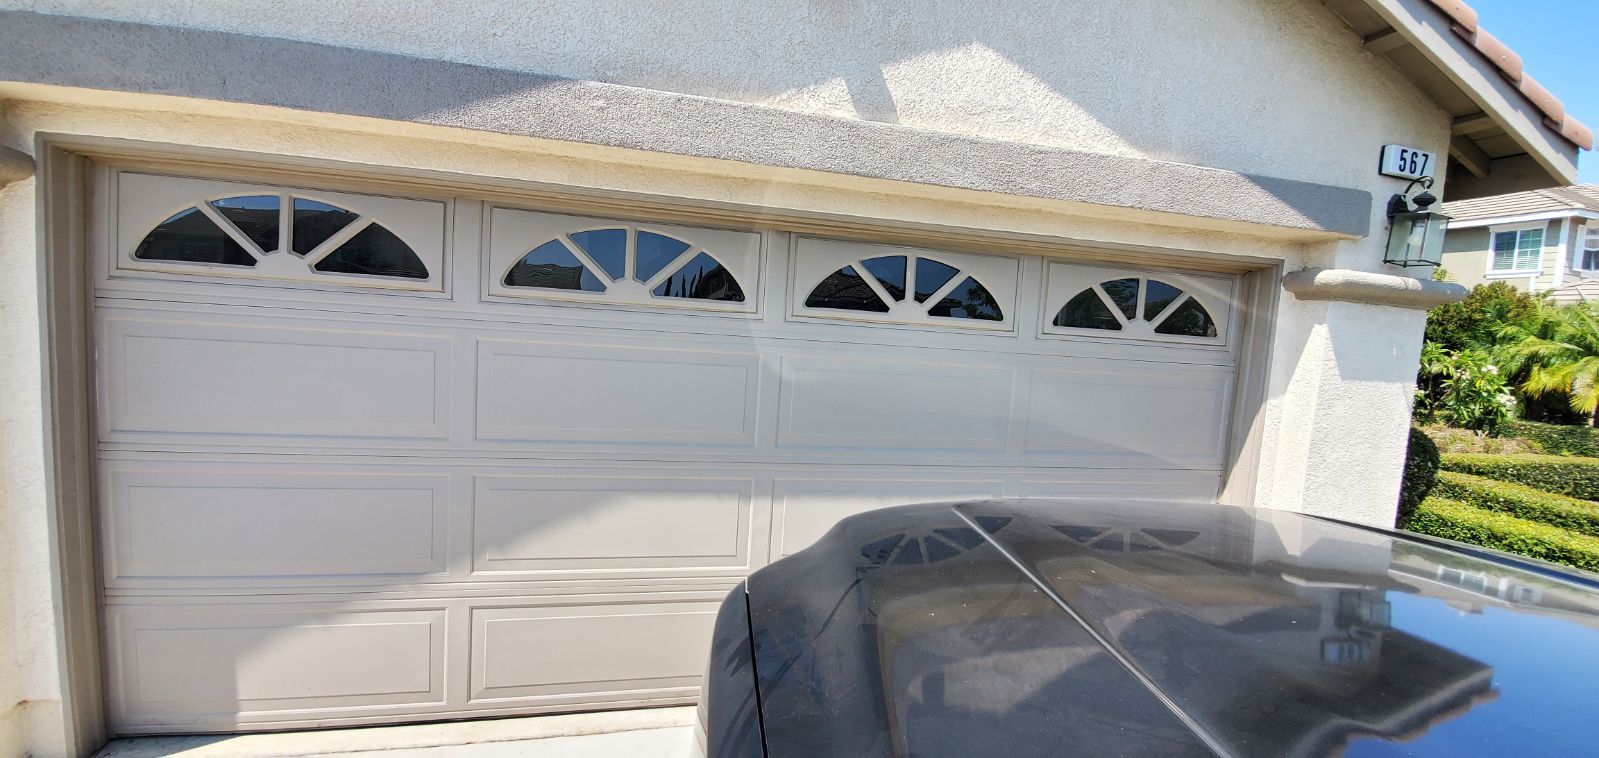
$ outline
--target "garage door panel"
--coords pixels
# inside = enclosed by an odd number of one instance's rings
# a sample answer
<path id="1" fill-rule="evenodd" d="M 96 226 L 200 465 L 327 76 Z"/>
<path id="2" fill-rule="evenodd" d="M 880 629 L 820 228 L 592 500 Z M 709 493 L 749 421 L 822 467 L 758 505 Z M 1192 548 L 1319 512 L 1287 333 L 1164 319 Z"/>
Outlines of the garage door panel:
<path id="1" fill-rule="evenodd" d="M 1128 361 L 1107 369 L 1103 360 L 1094 369 L 1038 370 L 1031 372 L 1026 444 L 1028 454 L 1071 455 L 1127 459 L 1160 468 L 1219 467 L 1224 457 L 1226 418 L 1231 396 L 1231 371 L 1226 368 L 1177 366 Z"/>
<path id="2" fill-rule="evenodd" d="M 112 317 L 104 329 L 108 371 L 117 381 L 104 385 L 104 431 L 109 434 L 145 432 L 441 439 L 448 436 L 448 375 L 450 342 L 443 338 L 328 329 L 287 329 L 224 323 L 142 320 Z"/>
<path id="3" fill-rule="evenodd" d="M 750 532 L 754 479 L 670 476 L 664 469 L 659 476 L 630 478 L 616 475 L 585 477 L 541 476 L 478 476 L 475 481 L 472 528 L 476 572 L 517 572 L 569 570 L 673 568 L 745 570 L 750 564 Z"/>
<path id="4" fill-rule="evenodd" d="M 472 702 L 559 698 L 575 691 L 586 691 L 603 698 L 607 693 L 629 693 L 638 698 L 651 691 L 692 693 L 705 669 L 710 637 L 720 600 L 704 598 L 684 601 L 576 606 L 475 608 L 472 612 Z M 603 655 L 576 656 L 572 650 L 605 651 Z"/>
<path id="5" fill-rule="evenodd" d="M 753 445 L 759 368 L 756 355 L 685 349 L 664 350 L 639 346 L 539 343 L 484 340 L 478 346 L 478 437 L 485 440 L 504 440 Z"/>
<path id="6" fill-rule="evenodd" d="M 1079 498 L 1126 498 L 1130 496 L 1153 499 L 1193 500 L 1203 502 L 1213 502 L 1220 489 L 1221 475 L 1219 471 L 1192 470 L 1162 471 L 1132 469 L 1120 470 L 1073 472 L 1069 475 L 1056 478 L 1030 477 L 1016 484 L 1016 495 L 1024 497 Z"/>
<path id="7" fill-rule="evenodd" d="M 204 579 L 258 577 L 319 577 L 443 573 L 446 569 L 448 476 L 361 472 L 310 474 L 293 471 L 230 470 L 213 468 L 157 471 L 118 469 L 108 472 L 107 512 L 108 579 Z"/>
<path id="8" fill-rule="evenodd" d="M 863 356 L 846 359 L 811 357 L 785 357 L 782 366 L 782 400 L 777 442 L 780 447 L 812 447 L 981 451 L 1004 451 L 1010 431 L 1014 370 L 1003 367 L 977 367 L 875 360 Z"/>
<path id="9" fill-rule="evenodd" d="M 190 612 L 182 610 L 111 607 L 114 708 L 128 723 L 249 719 L 253 716 L 315 711 L 328 715 L 341 709 L 387 705 L 423 706 L 444 703 L 445 609 L 347 611 L 334 606 L 277 611 L 240 607 Z"/>
<path id="10" fill-rule="evenodd" d="M 884 477 L 869 479 L 778 478 L 773 483 L 772 554 L 775 558 L 793 554 L 816 542 L 842 518 L 866 511 L 904 504 L 1001 497 L 1004 489 L 1003 481 L 930 480 L 923 476 L 911 481 L 884 481 Z"/>

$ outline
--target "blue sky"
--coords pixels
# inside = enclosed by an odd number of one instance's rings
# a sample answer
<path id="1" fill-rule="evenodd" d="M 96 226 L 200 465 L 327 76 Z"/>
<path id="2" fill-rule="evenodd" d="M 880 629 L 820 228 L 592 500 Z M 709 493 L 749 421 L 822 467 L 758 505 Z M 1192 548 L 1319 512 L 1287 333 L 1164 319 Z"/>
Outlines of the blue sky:
<path id="1" fill-rule="evenodd" d="M 1599 129 L 1599 37 L 1599 0 L 1470 0 L 1470 5 L 1479 12 L 1479 24 L 1522 56 L 1527 71 L 1564 103 L 1567 111 L 1592 128 Z M 1599 154 L 1585 150 L 1579 157 L 1580 182 L 1599 183 Z"/>

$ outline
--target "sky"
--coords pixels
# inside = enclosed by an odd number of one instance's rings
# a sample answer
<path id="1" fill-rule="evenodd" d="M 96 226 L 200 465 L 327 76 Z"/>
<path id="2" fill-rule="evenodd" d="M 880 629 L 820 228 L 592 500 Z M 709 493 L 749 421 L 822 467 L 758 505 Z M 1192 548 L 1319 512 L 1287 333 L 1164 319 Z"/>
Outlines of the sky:
<path id="1" fill-rule="evenodd" d="M 1599 35 L 1599 0 L 1470 0 L 1469 4 L 1478 11 L 1480 25 L 1508 45 L 1523 58 L 1525 70 L 1563 102 L 1567 111 L 1589 127 L 1599 130 Z M 1599 153 L 1584 151 L 1579 154 L 1579 182 L 1599 184 Z"/>

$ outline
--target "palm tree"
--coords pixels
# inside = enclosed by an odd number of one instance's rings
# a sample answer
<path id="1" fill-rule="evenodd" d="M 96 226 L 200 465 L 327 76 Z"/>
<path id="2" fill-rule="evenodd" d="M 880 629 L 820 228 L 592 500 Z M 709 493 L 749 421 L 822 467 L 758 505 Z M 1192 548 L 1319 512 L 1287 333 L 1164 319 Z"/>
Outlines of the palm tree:
<path id="1" fill-rule="evenodd" d="M 1520 389 L 1534 398 L 1553 393 L 1567 394 L 1571 410 L 1593 417 L 1599 406 L 1599 312 L 1594 305 L 1553 306 L 1541 302 L 1532 316 L 1520 322 L 1505 326 L 1500 332 L 1500 359 L 1506 371 L 1521 380 Z"/>

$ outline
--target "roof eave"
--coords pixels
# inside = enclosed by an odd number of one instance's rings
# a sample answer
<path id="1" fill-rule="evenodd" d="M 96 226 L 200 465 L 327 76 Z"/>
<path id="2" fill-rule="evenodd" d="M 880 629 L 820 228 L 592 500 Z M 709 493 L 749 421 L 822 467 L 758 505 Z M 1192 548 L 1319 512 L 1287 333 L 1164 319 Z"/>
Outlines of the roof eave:
<path id="1" fill-rule="evenodd" d="M 1542 111 L 1531 102 L 1518 83 L 1508 80 L 1498 67 L 1474 47 L 1470 41 L 1452 31 L 1450 17 L 1426 0 L 1364 0 L 1364 4 L 1391 26 L 1409 46 L 1422 53 L 1451 82 L 1479 108 L 1480 112 L 1508 135 L 1548 174 L 1549 186 L 1574 184 L 1577 176 L 1576 161 L 1578 145 L 1560 134 L 1557 124 L 1551 127 Z"/>

